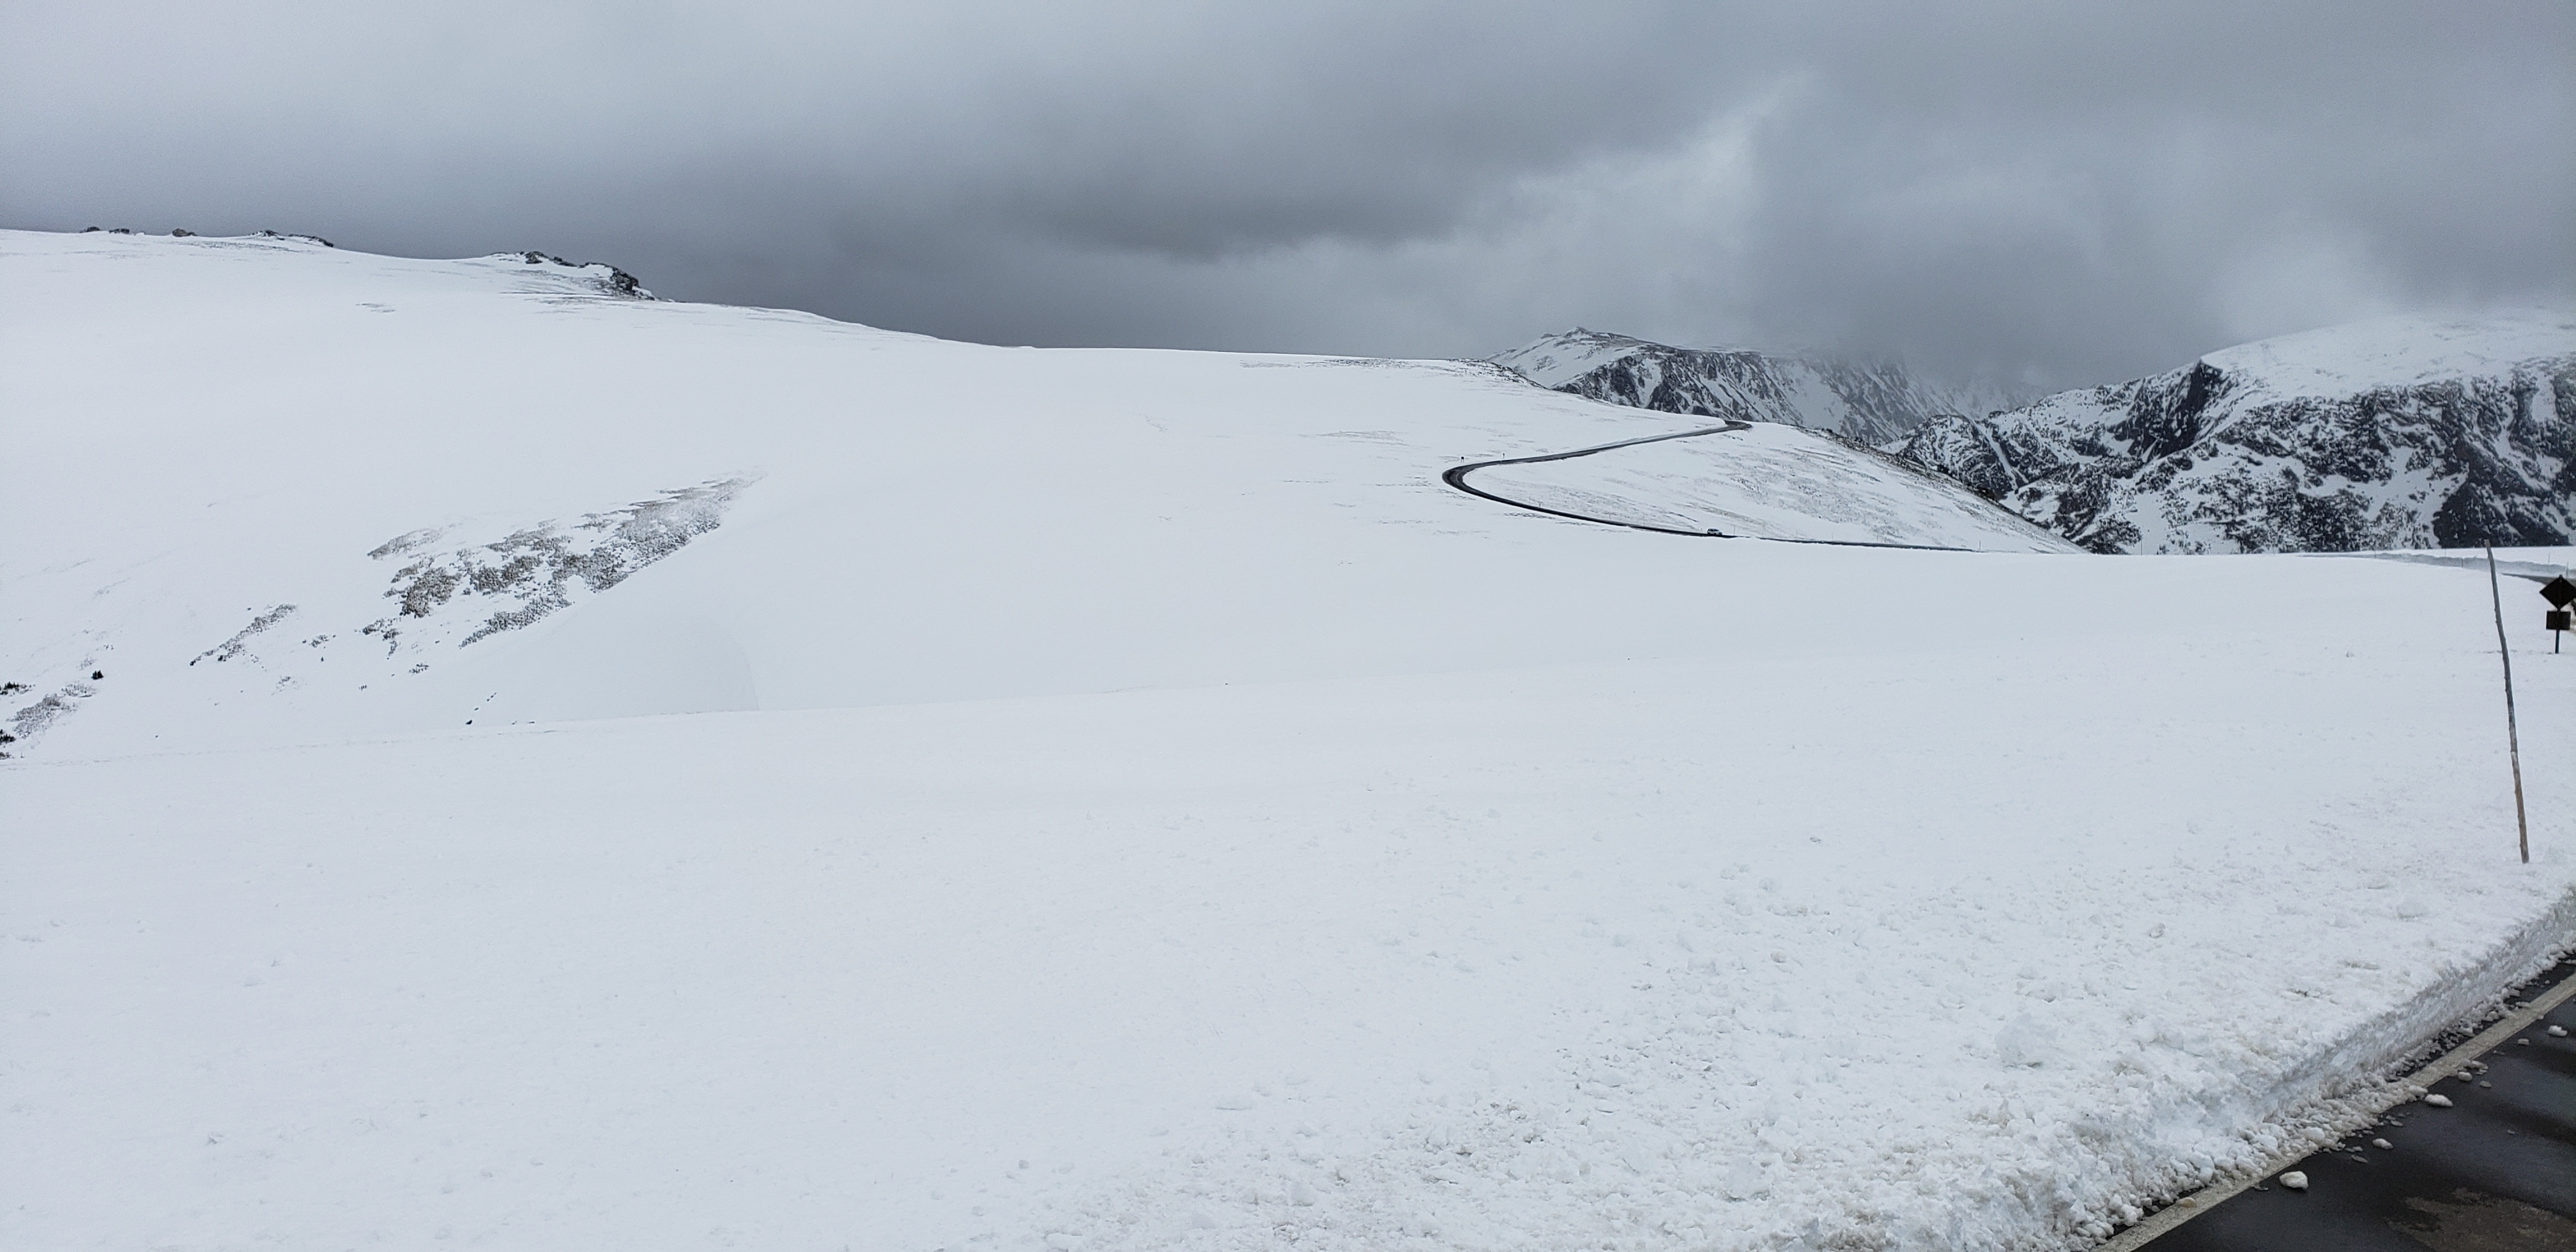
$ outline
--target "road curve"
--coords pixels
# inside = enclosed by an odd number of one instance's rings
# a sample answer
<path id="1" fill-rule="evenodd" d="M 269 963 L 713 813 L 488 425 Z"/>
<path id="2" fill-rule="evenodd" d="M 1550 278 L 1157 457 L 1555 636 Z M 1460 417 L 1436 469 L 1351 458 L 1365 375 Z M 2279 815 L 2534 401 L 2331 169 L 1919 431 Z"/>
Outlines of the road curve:
<path id="1" fill-rule="evenodd" d="M 1598 517 L 1549 508 L 1479 490 L 1466 480 L 1471 472 L 1496 466 L 1560 461 L 1643 444 L 1748 430 L 1752 423 L 1738 419 L 1727 419 L 1723 424 L 1706 428 L 1634 438 L 1562 452 L 1526 457 L 1492 459 L 1452 467 L 1441 474 L 1442 483 L 1471 496 L 1523 510 L 1582 522 L 1690 537 L 1753 539 L 1771 542 L 1934 551 L 1973 551 L 1977 549 L 1935 545 L 1914 545 L 1870 541 L 1787 538 L 1733 535 L 1714 529 L 1690 530 Z"/>
<path id="2" fill-rule="evenodd" d="M 1568 519 L 1660 533 L 1700 537 L 1735 538 L 1717 530 L 1687 530 L 1600 518 L 1543 507 L 1486 492 L 1466 482 L 1466 476 L 1474 471 L 1503 465 L 1539 463 L 1570 459 L 1637 445 L 1749 429 L 1751 423 L 1731 418 L 1719 426 L 1629 439 L 1570 451 L 1527 457 L 1495 459 L 1459 465 L 1441 473 L 1443 483 L 1466 494 L 1512 507 Z"/>

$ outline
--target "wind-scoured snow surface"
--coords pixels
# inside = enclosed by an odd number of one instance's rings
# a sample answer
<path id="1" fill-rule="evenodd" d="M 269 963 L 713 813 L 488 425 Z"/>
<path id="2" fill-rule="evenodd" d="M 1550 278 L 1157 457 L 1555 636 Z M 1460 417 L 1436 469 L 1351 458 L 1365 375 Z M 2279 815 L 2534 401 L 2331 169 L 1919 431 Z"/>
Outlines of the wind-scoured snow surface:
<path id="1" fill-rule="evenodd" d="M 1653 528 L 1773 539 L 2023 552 L 2076 552 L 2077 548 L 1942 476 L 1886 454 L 1790 426 L 1757 423 L 1744 428 L 1615 448 L 1577 457 L 1477 469 L 1469 477 L 1474 487 L 1493 495 L 1563 513 Z"/>
<path id="2" fill-rule="evenodd" d="M 1 711 L 48 710 L 0 777 L 0 1245 L 68 1249 L 428 1246 L 1501 1249 L 2075 1248 L 2174 1191 L 2329 1133 L 2381 1099 L 2402 1053 L 2538 966 L 2576 928 L 2576 657 L 2551 659 L 2528 582 L 2507 582 L 2536 863 L 2517 864 L 2484 571 L 2387 560 L 1916 552 L 1674 537 L 1525 513 L 1447 488 L 1441 470 L 1705 425 L 1532 388 L 1479 365 L 973 347 L 782 313 L 633 300 L 584 271 L 505 258 L 408 262 L 293 241 L 0 235 Z"/>
<path id="3" fill-rule="evenodd" d="M 2184 368 L 2126 384 L 2061 393 L 2021 409 L 1980 418 L 1944 415 L 1912 431 L 1892 450 L 1944 473 L 2090 549 L 2106 552 L 2211 553 L 2564 544 L 2576 536 L 2576 312 L 2543 309 L 2501 312 L 2467 320 L 2405 315 L 2291 335 L 2217 351 Z"/>

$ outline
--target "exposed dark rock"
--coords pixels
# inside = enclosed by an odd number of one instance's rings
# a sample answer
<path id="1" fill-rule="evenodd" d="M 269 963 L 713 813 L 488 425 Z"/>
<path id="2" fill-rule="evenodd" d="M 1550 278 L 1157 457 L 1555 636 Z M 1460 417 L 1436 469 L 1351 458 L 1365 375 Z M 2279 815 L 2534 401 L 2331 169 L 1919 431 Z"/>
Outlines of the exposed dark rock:
<path id="1" fill-rule="evenodd" d="M 656 298 L 635 276 L 617 267 L 597 262 L 578 263 L 539 251 L 510 254 L 530 265 L 548 264 L 577 270 L 598 271 L 593 276 L 605 293 L 643 300 L 652 300 Z"/>
<path id="2" fill-rule="evenodd" d="M 1610 403 L 1668 412 L 1788 424 L 1827 431 L 1874 444 L 1893 440 L 1938 414 L 1978 406 L 1982 393 L 1947 392 L 1925 385 L 1896 364 L 1773 355 L 1755 351 L 1687 349 L 1578 328 L 1491 358 L 1541 386 Z"/>
<path id="3" fill-rule="evenodd" d="M 567 527 L 549 522 L 517 531 L 491 543 L 444 553 L 415 556 L 395 573 L 384 595 L 399 602 L 395 615 L 367 625 L 361 633 L 385 640 L 391 655 L 406 632 L 405 619 L 450 621 L 440 610 L 466 596 L 490 603 L 476 609 L 485 619 L 462 634 L 458 647 L 529 624 L 570 605 L 575 588 L 595 595 L 721 526 L 724 510 L 757 476 L 745 475 L 690 487 L 604 513 L 589 514 Z M 415 553 L 437 541 L 443 530 L 410 531 L 368 553 L 378 559 Z"/>
<path id="4" fill-rule="evenodd" d="M 96 694 L 96 689 L 86 682 L 74 681 L 11 714 L 10 719 L 17 739 L 34 740 L 61 718 L 77 710 L 75 701 L 84 700 Z"/>
<path id="5" fill-rule="evenodd" d="M 188 663 L 192 667 L 204 660 L 211 659 L 217 662 L 228 662 L 245 653 L 252 638 L 266 631 L 296 612 L 296 605 L 281 604 L 268 611 L 257 615 L 242 629 L 221 644 L 200 654 Z"/>
<path id="6" fill-rule="evenodd" d="M 2215 353 L 2183 369 L 2118 386 L 2063 393 L 2026 407 L 1981 418 L 1942 415 L 1891 444 L 1889 450 L 1932 467 L 2096 552 L 2322 551 L 2569 543 L 2576 518 L 2576 316 L 2529 312 L 2465 323 L 2399 318 L 2297 335 Z"/>

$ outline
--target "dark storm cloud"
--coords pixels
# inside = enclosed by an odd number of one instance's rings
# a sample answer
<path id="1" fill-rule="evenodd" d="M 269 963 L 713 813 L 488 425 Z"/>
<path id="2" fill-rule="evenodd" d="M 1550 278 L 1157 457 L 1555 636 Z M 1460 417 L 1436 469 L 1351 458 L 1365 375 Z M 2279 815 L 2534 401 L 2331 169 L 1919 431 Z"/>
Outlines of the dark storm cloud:
<path id="1" fill-rule="evenodd" d="M 2067 384 L 2136 375 L 2231 341 L 2395 308 L 2570 297 L 2576 288 L 2575 11 L 2560 3 L 2480 6 L 1478 4 L 447 5 L 372 12 L 339 4 L 0 7 L 0 220 L 20 226 L 316 230 L 354 247 L 431 256 L 533 247 L 616 261 L 676 297 L 799 306 L 854 320 L 988 341 L 1479 355 L 1576 322 L 1684 342 L 1835 346 L 1901 354 L 1933 369 Z"/>

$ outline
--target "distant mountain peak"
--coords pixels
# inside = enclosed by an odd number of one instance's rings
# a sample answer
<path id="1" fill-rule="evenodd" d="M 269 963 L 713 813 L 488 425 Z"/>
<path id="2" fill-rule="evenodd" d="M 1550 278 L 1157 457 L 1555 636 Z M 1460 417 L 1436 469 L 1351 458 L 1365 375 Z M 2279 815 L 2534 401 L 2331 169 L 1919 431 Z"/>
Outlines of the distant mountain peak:
<path id="1" fill-rule="evenodd" d="M 1891 447 L 2091 549 L 2107 552 L 2321 551 L 2567 543 L 2576 528 L 2576 312 L 2523 308 L 2474 317 L 2395 316 L 2281 336 L 2212 352 L 2187 366 L 2120 385 L 2068 391 L 1986 418 L 1944 416 L 1915 429 Z"/>
<path id="2" fill-rule="evenodd" d="M 1892 440 L 1941 413 L 1999 408 L 2001 397 L 1968 390 L 1935 388 L 1911 376 L 1901 364 L 1737 349 L 1684 348 L 1578 326 L 1489 358 L 1538 385 L 1611 403 L 1662 411 L 1788 424 L 1831 432 L 1872 444 Z"/>

